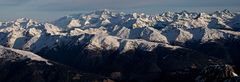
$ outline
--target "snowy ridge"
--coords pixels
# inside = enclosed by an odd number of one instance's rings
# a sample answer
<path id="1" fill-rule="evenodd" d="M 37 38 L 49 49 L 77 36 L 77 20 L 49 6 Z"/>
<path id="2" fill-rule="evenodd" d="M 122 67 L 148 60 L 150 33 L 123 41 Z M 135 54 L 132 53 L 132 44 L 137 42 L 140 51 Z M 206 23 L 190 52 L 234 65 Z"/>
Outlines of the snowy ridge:
<path id="1" fill-rule="evenodd" d="M 28 58 L 32 60 L 38 61 L 42 61 L 47 63 L 45 64 L 51 65 L 52 65 L 52 64 L 48 62 L 48 60 L 41 57 L 33 53 L 25 51 L 15 49 L 3 47 L 4 46 L 0 46 L 0 58 L 7 59 L 11 60 L 11 61 L 15 60 L 19 60 Z"/>
<path id="2" fill-rule="evenodd" d="M 78 14 L 66 16 L 59 19 L 51 23 L 39 23 L 31 19 L 24 18 L 18 19 L 14 21 L 8 22 L 4 22 L 0 23 L 0 38 L 1 40 L 0 45 L 9 47 L 37 52 L 41 51 L 43 49 L 54 49 L 62 45 L 67 45 L 72 46 L 72 44 L 79 46 L 86 45 L 85 49 L 115 50 L 119 50 L 121 52 L 125 52 L 130 50 L 139 49 L 146 51 L 150 51 L 159 46 L 165 46 L 173 48 L 173 49 L 178 47 L 170 45 L 174 43 L 179 43 L 183 44 L 190 41 L 199 41 L 203 43 L 205 42 L 217 40 L 222 39 L 239 39 L 240 37 L 239 27 L 240 27 L 239 13 L 233 13 L 227 10 L 222 11 L 218 11 L 211 14 L 203 13 L 197 13 L 184 11 L 179 13 L 171 12 L 162 13 L 161 15 L 150 15 L 135 13 L 131 14 L 119 13 L 107 10 L 103 10 L 99 11 L 96 11 L 84 14 Z"/>

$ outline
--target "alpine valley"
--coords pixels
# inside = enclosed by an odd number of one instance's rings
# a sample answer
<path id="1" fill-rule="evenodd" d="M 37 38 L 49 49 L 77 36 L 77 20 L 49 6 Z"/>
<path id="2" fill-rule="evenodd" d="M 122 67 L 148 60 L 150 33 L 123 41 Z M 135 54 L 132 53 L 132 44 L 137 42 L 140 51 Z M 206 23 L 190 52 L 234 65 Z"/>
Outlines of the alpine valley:
<path id="1" fill-rule="evenodd" d="M 240 59 L 240 12 L 231 12 L 227 10 L 219 11 L 212 13 L 200 13 L 183 11 L 181 12 L 167 12 L 156 15 L 149 15 L 142 13 L 136 13 L 128 14 L 121 12 L 117 12 L 105 9 L 88 13 L 68 15 L 54 21 L 41 23 L 31 19 L 26 18 L 22 18 L 7 22 L 0 22 L 0 82 L 240 82 Z"/>

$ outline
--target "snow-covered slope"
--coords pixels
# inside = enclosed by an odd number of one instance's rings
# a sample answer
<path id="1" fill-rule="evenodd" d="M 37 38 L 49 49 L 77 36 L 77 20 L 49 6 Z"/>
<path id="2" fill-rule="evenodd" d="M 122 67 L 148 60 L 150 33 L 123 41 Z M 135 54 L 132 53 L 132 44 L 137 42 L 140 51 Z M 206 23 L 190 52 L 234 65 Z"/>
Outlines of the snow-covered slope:
<path id="1" fill-rule="evenodd" d="M 30 52 L 15 49 L 9 48 L 5 48 L 7 47 L 0 46 L 0 71 L 1 69 L 0 76 L 0 81 L 3 82 L 37 82 L 35 81 L 42 82 L 49 82 L 53 81 L 62 82 L 87 82 L 98 81 L 102 82 L 103 81 L 108 79 L 104 77 L 99 75 L 84 73 L 77 71 L 67 66 L 51 61 L 50 61 Z"/>
<path id="2" fill-rule="evenodd" d="M 15 49 L 3 47 L 4 46 L 0 46 L 0 59 L 3 59 L 7 61 L 13 61 L 11 62 L 25 60 L 25 59 L 29 59 L 35 61 L 40 61 L 44 62 L 49 65 L 53 65 L 52 64 L 48 62 L 48 60 L 41 57 L 33 53 L 25 51 Z"/>
<path id="3" fill-rule="evenodd" d="M 99 11 L 95 11 L 90 13 L 82 14 L 78 14 L 66 16 L 59 19 L 51 23 L 39 23 L 31 19 L 24 18 L 18 19 L 14 21 L 8 22 L 4 22 L 0 24 L 0 44 L 9 47 L 37 52 L 43 49 L 53 49 L 59 46 L 63 45 L 72 44 L 80 46 L 84 45 L 86 49 L 114 50 L 117 50 L 121 52 L 125 52 L 131 50 L 137 49 L 141 49 L 145 51 L 150 51 L 157 46 L 165 45 L 169 46 L 174 43 L 178 43 L 182 44 L 193 41 L 198 41 L 202 43 L 222 39 L 238 39 L 240 34 L 239 29 L 239 13 L 232 13 L 226 10 L 222 11 L 215 12 L 211 14 L 203 13 L 196 13 L 184 11 L 179 13 L 171 12 L 162 13 L 161 15 L 150 15 L 135 13 L 131 14 L 119 13 L 107 10 L 103 10 Z"/>
<path id="4" fill-rule="evenodd" d="M 125 39 L 143 39 L 147 41 L 153 42 L 164 43 L 173 43 L 177 42 L 184 43 L 188 41 L 198 41 L 205 42 L 220 39 L 234 38 L 238 38 L 238 35 L 233 35 L 232 33 L 239 34 L 239 26 L 238 24 L 240 21 L 238 21 L 239 15 L 238 13 L 232 13 L 228 10 L 220 11 L 215 12 L 211 14 L 203 13 L 190 13 L 186 11 L 183 11 L 179 13 L 169 12 L 164 13 L 160 15 L 150 15 L 134 13 L 133 14 L 117 13 L 107 10 L 103 10 L 101 11 L 97 11 L 85 14 L 78 14 L 74 15 L 66 16 L 57 20 L 52 24 L 54 24 L 66 30 L 80 29 L 88 33 L 99 34 L 103 34 L 107 35 L 114 36 Z M 61 23 L 68 20 L 72 21 L 76 21 L 78 22 Z M 226 30 L 231 33 L 224 32 Z"/>

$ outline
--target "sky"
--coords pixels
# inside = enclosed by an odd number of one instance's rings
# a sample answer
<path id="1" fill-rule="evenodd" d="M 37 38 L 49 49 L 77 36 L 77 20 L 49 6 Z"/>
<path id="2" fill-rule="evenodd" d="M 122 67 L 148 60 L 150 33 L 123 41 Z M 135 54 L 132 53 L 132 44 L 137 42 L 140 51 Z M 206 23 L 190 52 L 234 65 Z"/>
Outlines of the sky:
<path id="1" fill-rule="evenodd" d="M 84 13 L 98 10 L 107 9 L 113 10 L 116 11 L 130 13 L 135 12 L 151 14 L 156 14 L 168 11 L 177 12 L 179 12 L 185 10 L 193 12 L 212 12 L 227 9 L 234 12 L 239 11 L 240 11 L 240 0 L 0 0 L 0 21 L 8 21 L 23 17 L 30 18 L 41 21 L 52 21 L 66 15 L 80 13 Z"/>

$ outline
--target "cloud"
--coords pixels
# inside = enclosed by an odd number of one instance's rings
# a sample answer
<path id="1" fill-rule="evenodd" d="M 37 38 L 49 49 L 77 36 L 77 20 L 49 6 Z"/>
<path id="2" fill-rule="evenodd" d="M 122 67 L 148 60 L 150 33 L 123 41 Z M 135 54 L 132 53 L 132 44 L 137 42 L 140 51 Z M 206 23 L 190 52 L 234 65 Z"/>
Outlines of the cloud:
<path id="1" fill-rule="evenodd" d="M 16 6 L 23 5 L 23 6 L 32 8 L 32 10 L 37 10 L 56 11 L 73 11 L 84 10 L 101 9 L 105 8 L 110 9 L 120 9 L 137 8 L 156 7 L 208 7 L 227 6 L 238 6 L 240 5 L 240 1 L 238 0 L 227 0 L 229 1 L 223 0 L 0 0 L 0 6 Z"/>
<path id="2" fill-rule="evenodd" d="M 52 0 L 46 3 L 44 3 L 40 5 L 36 6 L 36 8 L 43 10 L 52 10 L 50 11 L 55 10 L 59 11 L 70 10 L 80 10 L 97 9 L 104 9 L 102 8 L 114 9 L 131 8 L 138 7 L 146 5 L 150 5 L 153 3 L 150 1 L 158 1 L 156 0 L 150 0 L 147 2 L 144 0 Z"/>
<path id="3" fill-rule="evenodd" d="M 32 0 L 0 0 L 0 6 L 17 6 L 21 5 L 25 3 L 27 3 Z"/>
<path id="4" fill-rule="evenodd" d="M 175 8 L 182 7 L 211 7 L 234 6 L 238 6 L 240 5 L 240 1 L 238 0 L 227 0 L 229 1 L 223 0 L 146 0 L 148 1 L 144 0 L 32 0 L 32 2 L 27 5 L 32 7 L 31 8 L 38 10 L 53 11 L 72 11 L 87 10 L 106 9 L 129 9 L 138 8 L 157 7 L 177 7 Z M 16 0 L 12 0 L 10 1 L 14 1 Z"/>

